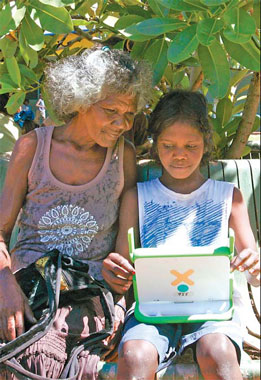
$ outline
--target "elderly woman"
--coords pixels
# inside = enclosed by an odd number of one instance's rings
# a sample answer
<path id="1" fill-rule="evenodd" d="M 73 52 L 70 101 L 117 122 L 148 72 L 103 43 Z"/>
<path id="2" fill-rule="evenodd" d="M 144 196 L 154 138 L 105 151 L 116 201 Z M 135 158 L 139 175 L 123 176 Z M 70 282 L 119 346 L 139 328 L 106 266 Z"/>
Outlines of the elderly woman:
<path id="1" fill-rule="evenodd" d="M 119 203 L 121 195 L 136 183 L 136 167 L 135 152 L 133 146 L 122 138 L 123 133 L 131 129 L 135 114 L 147 103 L 150 90 L 151 74 L 147 65 L 132 60 L 127 53 L 116 50 L 96 48 L 85 51 L 82 55 L 68 57 L 50 65 L 45 72 L 45 89 L 55 112 L 59 119 L 64 121 L 63 126 L 39 128 L 21 137 L 17 142 L 12 155 L 0 204 L 0 339 L 8 341 L 13 340 L 24 331 L 25 321 L 34 322 L 34 317 L 22 292 L 14 277 L 13 272 L 34 262 L 47 251 L 55 248 L 68 255 L 88 263 L 90 273 L 94 278 L 102 280 L 101 268 L 103 259 L 114 249 L 117 227 Z M 85 325 L 87 309 L 83 306 L 75 319 L 74 314 L 70 315 L 70 308 L 62 308 L 58 310 L 53 328 L 40 340 L 30 347 L 18 359 L 28 370 L 49 378 L 58 378 L 66 363 L 67 354 L 72 348 L 75 331 L 70 323 L 76 322 L 78 328 Z M 86 354 L 80 357 L 80 373 L 78 379 L 95 379 L 97 357 L 91 357 Z M 10 255 L 8 251 L 10 236 L 18 215 L 20 231 L 16 245 Z M 85 331 L 78 331 L 79 336 L 83 336 Z"/>

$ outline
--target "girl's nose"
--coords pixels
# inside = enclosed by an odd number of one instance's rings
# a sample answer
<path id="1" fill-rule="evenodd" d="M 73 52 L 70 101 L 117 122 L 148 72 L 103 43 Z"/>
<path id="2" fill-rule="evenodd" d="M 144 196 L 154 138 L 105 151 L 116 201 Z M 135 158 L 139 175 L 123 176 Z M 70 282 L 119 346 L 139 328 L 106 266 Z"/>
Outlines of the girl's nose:
<path id="1" fill-rule="evenodd" d="M 183 158 L 186 156 L 186 152 L 184 148 L 180 147 L 175 147 L 175 149 L 173 151 L 173 156 L 178 159 Z"/>

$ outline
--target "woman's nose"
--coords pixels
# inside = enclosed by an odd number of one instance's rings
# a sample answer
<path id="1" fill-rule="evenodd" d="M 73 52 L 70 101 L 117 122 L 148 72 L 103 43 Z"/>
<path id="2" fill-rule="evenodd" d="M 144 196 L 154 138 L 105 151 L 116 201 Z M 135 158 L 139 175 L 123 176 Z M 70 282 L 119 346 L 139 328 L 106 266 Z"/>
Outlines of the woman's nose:
<path id="1" fill-rule="evenodd" d="M 133 123 L 133 119 L 131 120 L 123 115 L 118 115 L 114 120 L 112 124 L 120 129 L 125 130 L 130 130 L 132 127 Z"/>

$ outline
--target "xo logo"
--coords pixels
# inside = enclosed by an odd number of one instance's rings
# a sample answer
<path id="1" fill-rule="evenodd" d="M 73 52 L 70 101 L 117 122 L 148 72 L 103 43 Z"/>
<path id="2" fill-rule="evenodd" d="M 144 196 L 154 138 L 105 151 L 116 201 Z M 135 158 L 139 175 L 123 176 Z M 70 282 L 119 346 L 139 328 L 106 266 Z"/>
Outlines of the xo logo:
<path id="1" fill-rule="evenodd" d="M 173 270 L 169 271 L 177 278 L 171 283 L 172 286 L 176 286 L 177 284 L 177 290 L 182 293 L 186 293 L 189 289 L 189 286 L 187 285 L 194 285 L 194 281 L 193 281 L 188 277 L 194 273 L 194 270 L 190 269 L 185 272 L 186 273 L 181 273 L 173 269 Z"/>

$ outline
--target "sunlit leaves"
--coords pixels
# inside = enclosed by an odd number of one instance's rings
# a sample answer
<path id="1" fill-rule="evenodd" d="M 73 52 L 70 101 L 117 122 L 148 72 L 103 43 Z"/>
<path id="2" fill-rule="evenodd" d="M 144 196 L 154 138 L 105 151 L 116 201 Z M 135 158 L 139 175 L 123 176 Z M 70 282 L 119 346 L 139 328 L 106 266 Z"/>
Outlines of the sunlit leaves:
<path id="1" fill-rule="evenodd" d="M 20 23 L 24 16 L 26 11 L 26 7 L 24 6 L 18 9 L 16 5 L 11 6 L 9 2 L 0 12 L 0 36 L 2 36 L 16 29 Z"/>
<path id="2" fill-rule="evenodd" d="M 30 3 L 36 11 L 34 17 L 35 19 L 39 18 L 42 28 L 48 31 L 55 33 L 67 33 L 73 31 L 73 24 L 69 12 L 63 7 L 56 7 L 49 5 L 44 4 L 36 0 L 30 0 Z"/>
<path id="3" fill-rule="evenodd" d="M 27 12 L 22 22 L 21 27 L 21 31 L 24 35 L 24 37 L 26 41 L 33 50 L 39 51 L 43 47 L 44 41 L 44 36 L 43 31 L 31 18 L 28 12 Z"/>

